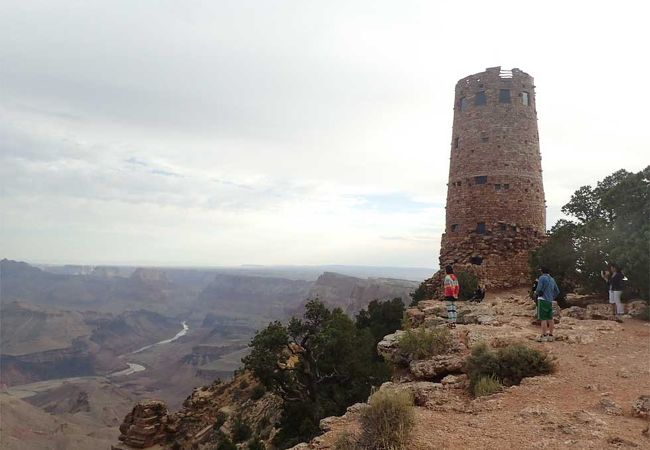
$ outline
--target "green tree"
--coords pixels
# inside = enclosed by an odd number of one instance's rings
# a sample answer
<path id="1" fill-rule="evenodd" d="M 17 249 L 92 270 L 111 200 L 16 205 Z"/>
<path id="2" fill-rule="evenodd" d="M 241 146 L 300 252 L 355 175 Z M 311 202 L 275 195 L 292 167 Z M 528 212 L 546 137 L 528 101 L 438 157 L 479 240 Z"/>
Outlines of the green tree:
<path id="1" fill-rule="evenodd" d="M 574 193 L 570 200 L 561 210 L 573 219 L 560 221 L 552 228 L 548 241 L 531 256 L 531 268 L 536 269 L 539 264 L 548 265 L 554 275 L 564 280 L 565 293 L 571 290 L 572 286 L 578 285 L 583 289 L 591 292 L 606 289 L 599 273 L 607 263 L 615 262 L 621 266 L 629 281 L 629 285 L 635 294 L 647 299 L 650 295 L 650 166 L 637 173 L 620 170 L 598 182 L 595 187 L 583 186 Z"/>
<path id="2" fill-rule="evenodd" d="M 544 265 L 549 268 L 552 275 L 556 281 L 560 290 L 559 301 L 563 300 L 568 292 L 572 292 L 575 288 L 578 279 L 576 268 L 578 257 L 575 240 L 576 228 L 576 224 L 572 222 L 564 220 L 559 220 L 551 230 L 549 240 L 541 247 L 531 253 L 530 258 L 531 277 L 536 278 L 540 275 L 539 268 Z"/>
<path id="3" fill-rule="evenodd" d="M 324 417 L 342 414 L 350 404 L 366 399 L 370 392 L 371 386 L 379 384 L 389 378 L 386 364 L 377 358 L 375 348 L 376 342 L 372 334 L 373 322 L 361 328 L 339 309 L 330 310 L 320 301 L 312 300 L 307 303 L 303 318 L 292 318 L 286 327 L 278 322 L 271 323 L 267 328 L 257 333 L 251 342 L 251 353 L 243 359 L 244 364 L 265 386 L 283 399 L 284 403 L 279 432 L 274 441 L 282 449 L 312 437 L 319 432 L 318 423 Z"/>
<path id="4" fill-rule="evenodd" d="M 394 300 L 382 302 L 376 299 L 369 303 L 367 310 L 361 310 L 356 318 L 357 327 L 361 329 L 368 328 L 378 343 L 383 337 L 400 329 L 405 310 L 403 300 L 397 296 Z"/>
<path id="5" fill-rule="evenodd" d="M 408 293 L 412 300 L 409 306 L 414 307 L 421 301 L 427 299 L 427 292 L 426 283 L 422 282 L 414 292 Z"/>

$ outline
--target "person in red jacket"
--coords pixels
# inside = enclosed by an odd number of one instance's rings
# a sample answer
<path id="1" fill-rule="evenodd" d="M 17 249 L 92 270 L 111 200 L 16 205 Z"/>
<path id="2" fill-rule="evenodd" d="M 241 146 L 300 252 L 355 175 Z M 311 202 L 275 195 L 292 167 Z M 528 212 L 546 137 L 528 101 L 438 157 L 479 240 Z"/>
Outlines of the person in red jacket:
<path id="1" fill-rule="evenodd" d="M 447 265 L 445 268 L 446 275 L 444 279 L 444 292 L 447 308 L 448 326 L 451 328 L 455 328 L 456 324 L 456 307 L 455 302 L 458 298 L 460 290 L 458 280 L 451 265 Z"/>

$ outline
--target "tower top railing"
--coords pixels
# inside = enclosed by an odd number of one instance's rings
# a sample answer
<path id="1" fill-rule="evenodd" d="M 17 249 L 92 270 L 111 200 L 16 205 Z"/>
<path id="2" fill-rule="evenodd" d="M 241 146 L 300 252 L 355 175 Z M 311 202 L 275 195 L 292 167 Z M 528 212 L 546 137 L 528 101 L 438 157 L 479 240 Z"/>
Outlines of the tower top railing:
<path id="1" fill-rule="evenodd" d="M 499 75 L 500 78 L 505 79 L 512 79 L 513 77 L 513 70 L 504 69 L 500 68 Z"/>

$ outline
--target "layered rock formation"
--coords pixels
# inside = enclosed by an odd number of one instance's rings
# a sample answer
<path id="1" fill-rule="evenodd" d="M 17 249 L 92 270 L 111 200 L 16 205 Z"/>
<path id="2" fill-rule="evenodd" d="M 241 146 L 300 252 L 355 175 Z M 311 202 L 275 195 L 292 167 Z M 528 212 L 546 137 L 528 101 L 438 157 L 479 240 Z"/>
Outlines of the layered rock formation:
<path id="1" fill-rule="evenodd" d="M 112 450 L 126 450 L 136 448 L 147 448 L 158 444 L 166 448 L 193 449 L 200 445 L 207 445 L 209 449 L 212 442 L 216 442 L 220 433 L 230 433 L 236 421 L 243 421 L 256 430 L 269 442 L 277 431 L 273 425 L 278 421 L 281 410 L 281 400 L 268 392 L 259 397 L 252 394 L 258 383 L 244 372 L 228 383 L 217 381 L 209 385 L 194 389 L 192 393 L 185 401 L 182 408 L 177 412 L 169 413 L 165 404 L 156 400 L 147 400 L 139 402 L 126 417 L 120 427 L 122 444 L 114 445 Z"/>
<path id="2" fill-rule="evenodd" d="M 119 438 L 126 446 L 137 448 L 146 448 L 157 444 L 163 442 L 166 436 L 168 419 L 168 413 L 166 405 L 162 402 L 154 400 L 147 400 L 138 403 L 126 417 L 120 427 L 121 434 Z M 113 446 L 113 449 L 119 449 L 124 448 L 119 446 Z"/>
<path id="3" fill-rule="evenodd" d="M 348 314 L 356 314 L 360 310 L 366 307 L 372 300 L 389 300 L 397 297 L 406 302 L 410 299 L 409 294 L 417 288 L 418 282 L 385 278 L 374 278 L 362 279 L 325 271 L 317 280 L 309 291 L 308 298 L 317 298 L 330 307 L 338 307 Z"/>

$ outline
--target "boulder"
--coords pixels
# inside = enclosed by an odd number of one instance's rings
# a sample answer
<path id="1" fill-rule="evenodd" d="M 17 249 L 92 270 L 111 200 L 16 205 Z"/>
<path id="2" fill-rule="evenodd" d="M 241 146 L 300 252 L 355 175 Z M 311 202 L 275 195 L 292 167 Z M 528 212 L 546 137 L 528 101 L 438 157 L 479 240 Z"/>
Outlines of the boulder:
<path id="1" fill-rule="evenodd" d="M 640 395 L 634 402 L 632 406 L 632 412 L 633 416 L 647 419 L 650 418 L 650 395 Z"/>
<path id="2" fill-rule="evenodd" d="M 584 320 L 588 319 L 588 314 L 586 309 L 582 307 L 578 306 L 571 306 L 571 307 L 564 309 L 561 314 L 565 317 L 568 317 L 580 320 Z"/>
<path id="3" fill-rule="evenodd" d="M 604 411 L 606 414 L 619 416 L 624 414 L 622 408 L 618 405 L 612 400 L 607 398 L 600 399 L 599 405 L 600 409 Z"/>
<path id="4" fill-rule="evenodd" d="M 636 300 L 626 304 L 625 307 L 626 313 L 634 317 L 640 316 L 644 313 L 646 308 L 648 308 L 648 303 L 642 300 Z"/>
<path id="5" fill-rule="evenodd" d="M 415 308 L 410 308 L 405 311 L 405 316 L 407 320 L 411 327 L 418 327 L 424 323 L 425 317 L 425 313 L 419 309 Z"/>
<path id="6" fill-rule="evenodd" d="M 447 319 L 445 318 L 440 317 L 436 316 L 427 316 L 424 320 L 424 327 L 427 328 L 433 328 L 441 325 L 445 325 L 447 323 Z"/>
<path id="7" fill-rule="evenodd" d="M 333 417 L 328 417 L 321 419 L 319 423 L 319 427 L 323 432 L 327 432 L 332 430 L 333 426 L 338 423 L 342 420 L 341 418 L 336 416 L 331 416 Z"/>
<path id="8" fill-rule="evenodd" d="M 612 307 L 610 304 L 604 304 L 591 304 L 587 306 L 586 310 L 590 319 L 599 320 L 615 320 Z"/>
<path id="9" fill-rule="evenodd" d="M 394 333 L 387 335 L 377 344 L 377 351 L 385 360 L 397 364 L 408 364 L 408 355 L 401 354 L 399 347 L 399 341 L 401 337 L 406 331 L 399 330 Z"/>
<path id="10" fill-rule="evenodd" d="M 466 374 L 461 374 L 459 375 L 448 375 L 442 379 L 441 383 L 445 389 L 463 389 L 467 388 L 468 382 L 468 378 Z"/>
<path id="11" fill-rule="evenodd" d="M 435 356 L 429 359 L 413 361 L 409 364 L 409 370 L 417 380 L 434 380 L 449 374 L 460 373 L 464 363 L 465 358 L 458 354 L 445 354 Z"/>

